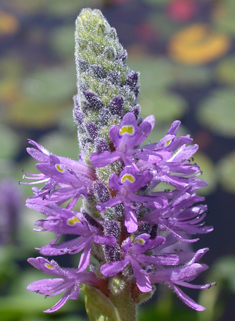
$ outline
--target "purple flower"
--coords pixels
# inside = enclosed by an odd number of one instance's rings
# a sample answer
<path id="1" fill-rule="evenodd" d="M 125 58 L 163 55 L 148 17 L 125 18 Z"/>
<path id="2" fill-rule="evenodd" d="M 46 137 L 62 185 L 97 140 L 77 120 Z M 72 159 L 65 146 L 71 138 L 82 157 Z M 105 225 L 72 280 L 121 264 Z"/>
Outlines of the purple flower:
<path id="1" fill-rule="evenodd" d="M 79 293 L 79 284 L 84 283 L 93 286 L 97 286 L 99 282 L 98 278 L 94 273 L 87 271 L 81 272 L 75 269 L 60 268 L 58 264 L 53 260 L 49 261 L 40 256 L 36 258 L 29 258 L 28 261 L 31 265 L 47 274 L 52 275 L 59 277 L 60 278 L 48 279 L 44 279 L 36 281 L 28 285 L 27 289 L 33 292 L 45 295 L 45 297 L 49 297 L 57 295 L 65 291 L 65 292 L 61 299 L 51 308 L 43 312 L 51 313 L 61 308 L 66 302 L 69 299 L 77 300 Z"/>
<path id="2" fill-rule="evenodd" d="M 140 292 L 151 292 L 153 283 L 166 282 L 186 304 L 197 310 L 204 310 L 181 291 L 177 286 L 184 286 L 203 289 L 210 285 L 196 286 L 188 283 L 208 267 L 197 262 L 208 249 L 201 249 L 194 254 L 189 245 L 199 239 L 190 239 L 191 235 L 208 233 L 214 228 L 204 225 L 207 207 L 201 203 L 205 199 L 197 195 L 197 191 L 208 184 L 198 177 L 201 173 L 199 165 L 193 163 L 192 157 L 198 148 L 189 135 L 176 137 L 181 121 L 174 121 L 166 134 L 160 141 L 144 145 L 145 140 L 153 129 L 155 120 L 153 115 L 142 120 L 138 103 L 139 87 L 139 72 L 130 70 L 126 63 L 127 53 L 118 42 L 115 31 L 98 10 L 87 9 L 83 11 L 76 23 L 76 57 L 78 80 L 78 93 L 74 98 L 74 120 L 78 127 L 78 137 L 81 153 L 77 161 L 54 155 L 32 140 L 28 141 L 34 146 L 27 149 L 28 153 L 39 162 L 36 166 L 40 173 L 34 174 L 24 173 L 29 185 L 43 184 L 40 188 L 33 187 L 34 196 L 26 200 L 26 206 L 44 214 L 46 218 L 36 221 L 37 232 L 49 231 L 57 235 L 49 244 L 38 249 L 42 255 L 52 256 L 68 254 L 73 255 L 81 252 L 81 257 L 77 269 L 60 268 L 54 260 L 50 262 L 43 258 L 29 259 L 31 264 L 45 273 L 55 275 L 60 278 L 37 281 L 31 284 L 27 289 L 51 296 L 65 292 L 60 301 L 52 308 L 45 312 L 51 312 L 60 308 L 69 299 L 78 299 L 78 284 L 83 283 L 96 287 L 112 301 L 117 299 L 123 288 L 131 290 L 125 297 L 128 302 L 122 301 L 123 306 L 118 311 L 121 319 L 129 318 L 122 315 L 133 302 L 140 302 L 141 298 Z M 162 182 L 169 184 L 172 190 L 161 190 Z M 82 207 L 77 211 L 77 200 L 82 197 Z M 92 64 L 87 59 L 87 51 L 94 58 Z M 60 241 L 62 235 L 69 236 L 66 240 Z M 115 285 L 115 275 L 121 283 Z M 93 41 L 97 35 L 100 41 Z M 84 271 L 88 268 L 95 273 Z M 91 262 L 92 254 L 96 260 Z"/>
<path id="3" fill-rule="evenodd" d="M 148 170 L 140 172 L 136 166 L 131 165 L 124 167 L 124 168 L 119 177 L 114 173 L 110 175 L 109 182 L 109 187 L 117 192 L 117 196 L 111 198 L 107 201 L 99 204 L 97 208 L 101 213 L 104 212 L 106 207 L 111 207 L 121 203 L 125 204 L 124 205 L 125 225 L 129 234 L 136 231 L 138 228 L 136 211 L 141 205 L 144 202 L 148 203 L 148 201 L 155 202 L 155 206 L 162 206 L 166 203 L 163 202 L 166 201 L 164 197 L 155 197 L 154 199 L 148 196 L 135 194 L 140 189 L 150 183 L 152 179 L 152 174 Z"/>
<path id="4" fill-rule="evenodd" d="M 153 176 L 151 187 L 153 188 L 161 182 L 167 183 L 180 190 L 184 190 L 189 185 L 193 185 L 195 190 L 208 185 L 207 183 L 199 179 L 194 179 L 201 174 L 199 165 L 194 164 L 190 164 L 191 158 L 198 149 L 198 145 L 197 144 L 186 146 L 193 142 L 189 135 L 176 137 L 177 131 L 181 121 L 174 121 L 171 126 L 166 136 L 158 143 L 145 145 L 137 155 L 140 160 L 137 163 L 138 168 L 142 170 L 150 169 Z"/>
<path id="5" fill-rule="evenodd" d="M 106 277 L 111 277 L 117 274 L 122 271 L 126 268 L 128 264 L 131 264 L 136 281 L 138 287 L 141 292 L 148 292 L 152 290 L 151 284 L 149 280 L 149 273 L 141 267 L 141 265 L 151 270 L 151 267 L 148 263 L 156 265 L 177 265 L 179 261 L 178 256 L 173 254 L 167 255 L 149 255 L 143 254 L 148 251 L 153 249 L 164 243 L 165 238 L 161 236 L 158 236 L 154 239 L 150 239 L 150 235 L 145 233 L 138 236 L 131 242 L 131 238 L 127 238 L 122 244 L 123 254 L 124 258 L 122 260 L 113 262 L 107 263 L 101 266 L 100 270 L 102 274 Z"/>
<path id="6" fill-rule="evenodd" d="M 108 245 L 112 246 L 116 244 L 116 239 L 112 236 L 103 236 L 103 227 L 92 218 L 93 225 L 89 224 L 81 213 L 58 207 L 54 205 L 50 206 L 27 204 L 26 206 L 49 216 L 46 220 L 38 220 L 35 224 L 36 227 L 40 227 L 42 229 L 36 231 L 49 231 L 58 234 L 56 238 L 49 244 L 44 246 L 40 250 L 41 255 L 47 255 L 52 256 L 68 254 L 77 254 L 83 250 L 80 260 L 78 268 L 80 271 L 86 269 L 89 263 L 90 259 L 91 246 L 93 242 L 97 244 Z M 80 235 L 80 237 L 67 241 L 56 244 L 55 243 L 61 235 Z"/>
<path id="7" fill-rule="evenodd" d="M 195 193 L 191 194 L 186 190 L 185 192 L 181 192 L 168 203 L 168 205 L 163 208 L 159 208 L 150 212 L 143 217 L 142 220 L 150 222 L 153 224 L 158 224 L 159 231 L 163 231 L 168 230 L 175 236 L 182 241 L 187 242 L 194 242 L 200 239 L 186 239 L 177 232 L 185 232 L 190 235 L 197 234 L 205 234 L 213 230 L 213 226 L 204 226 L 203 219 L 205 218 L 207 211 L 207 206 L 200 204 L 193 206 L 192 205 L 199 202 L 204 201 L 204 197 L 199 196 Z"/>
<path id="8" fill-rule="evenodd" d="M 201 272 L 205 271 L 209 267 L 204 264 L 195 263 L 208 251 L 207 247 L 196 252 L 193 258 L 183 266 L 171 268 L 166 269 L 162 267 L 149 276 L 151 283 L 157 283 L 164 282 L 168 284 L 176 293 L 183 301 L 185 303 L 192 308 L 198 311 L 202 311 L 206 309 L 195 302 L 184 293 L 178 286 L 182 286 L 190 288 L 199 289 L 206 289 L 215 283 L 208 284 L 202 285 L 195 285 L 188 283 L 196 278 Z"/>
<path id="9" fill-rule="evenodd" d="M 42 174 L 31 174 L 24 172 L 26 174 L 24 178 L 34 181 L 29 183 L 21 182 L 21 184 L 26 184 L 28 185 L 46 183 L 43 187 L 39 189 L 35 188 L 33 189 L 35 196 L 27 200 L 28 203 L 46 204 L 57 203 L 62 203 L 72 198 L 70 205 L 70 209 L 74 206 L 79 197 L 87 194 L 87 190 L 92 187 L 92 182 L 95 178 L 95 173 L 93 169 L 83 163 L 63 157 L 59 157 L 49 153 L 45 148 L 33 141 L 28 141 L 37 148 L 27 148 L 28 153 L 37 160 L 41 162 L 35 166 Z"/>
<path id="10" fill-rule="evenodd" d="M 136 150 L 134 148 L 142 143 L 150 133 L 154 126 L 155 121 L 154 116 L 148 116 L 138 127 L 135 115 L 131 112 L 125 114 L 122 121 L 120 126 L 114 125 L 110 128 L 109 135 L 112 142 L 115 148 L 114 152 L 106 151 L 100 154 L 95 153 L 91 155 L 90 159 L 93 166 L 98 167 L 102 167 L 114 162 L 119 159 L 122 159 L 126 166 L 132 164 Z"/>

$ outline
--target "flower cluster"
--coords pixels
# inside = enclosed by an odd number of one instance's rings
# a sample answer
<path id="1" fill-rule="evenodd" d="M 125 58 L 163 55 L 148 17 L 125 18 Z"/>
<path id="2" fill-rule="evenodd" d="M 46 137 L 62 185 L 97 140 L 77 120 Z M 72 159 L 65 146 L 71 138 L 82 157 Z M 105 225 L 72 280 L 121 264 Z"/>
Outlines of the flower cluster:
<path id="1" fill-rule="evenodd" d="M 77 32 L 82 34 L 84 39 L 76 44 L 84 49 L 77 59 L 79 81 L 78 85 L 79 93 L 75 98 L 74 119 L 78 126 L 78 135 L 81 148 L 81 154 L 78 161 L 56 156 L 32 140 L 28 141 L 34 146 L 27 149 L 28 153 L 39 162 L 36 166 L 40 173 L 36 174 L 25 173 L 25 178 L 33 181 L 25 184 L 44 184 L 41 188 L 33 187 L 34 196 L 26 200 L 26 206 L 44 214 L 46 219 L 38 220 L 35 224 L 39 231 L 48 231 L 58 234 L 51 242 L 39 249 L 41 255 L 54 256 L 67 254 L 74 255 L 80 253 L 80 261 L 76 269 L 61 268 L 55 261 L 49 261 L 41 257 L 28 259 L 30 264 L 48 274 L 58 278 L 37 281 L 28 286 L 29 290 L 52 296 L 66 292 L 55 306 L 44 312 L 52 312 L 58 309 L 69 299 L 78 299 L 79 284 L 86 284 L 98 289 L 111 299 L 122 292 L 125 287 L 129 288 L 131 300 L 137 303 L 141 302 L 141 293 L 152 294 L 154 290 L 153 284 L 162 282 L 168 284 L 185 303 L 195 310 L 201 311 L 205 309 L 188 297 L 178 286 L 202 289 L 209 288 L 211 284 L 201 285 L 190 284 L 207 266 L 198 262 L 208 249 L 204 248 L 195 253 L 185 249 L 184 245 L 199 240 L 191 235 L 209 233 L 214 228 L 203 225 L 207 209 L 206 205 L 199 204 L 205 199 L 197 195 L 197 191 L 208 184 L 197 177 L 201 174 L 199 166 L 192 162 L 192 157 L 198 148 L 189 136 L 177 136 L 177 131 L 180 125 L 180 121 L 174 121 L 166 135 L 157 143 L 143 143 L 154 127 L 154 116 L 150 116 L 142 120 L 139 115 L 140 107 L 136 103 L 138 84 L 138 73 L 129 70 L 124 59 L 126 55 L 120 44 L 113 43 L 111 49 L 99 44 L 106 41 L 110 45 L 106 37 L 117 38 L 100 11 L 87 9 L 82 11 L 77 21 L 78 26 L 84 25 L 82 31 L 78 27 Z M 94 52 L 99 54 L 97 60 L 102 67 L 90 62 L 92 53 L 88 56 L 86 63 L 79 57 L 85 53 L 86 44 L 92 47 Z M 96 86 L 96 80 L 109 86 L 116 97 L 99 94 L 100 89 Z M 97 31 L 100 36 L 95 43 L 89 42 L 85 29 Z M 121 280 L 121 285 L 118 289 L 112 286 L 114 278 Z M 79 198 L 83 200 L 81 210 L 77 210 L 76 205 Z M 70 235 L 69 240 L 60 241 L 61 235 Z M 164 184 L 168 185 L 169 189 L 161 189 Z M 90 32 L 89 37 L 99 37 Z M 97 260 L 90 262 L 91 255 Z M 108 64 L 107 59 L 111 60 L 114 64 Z M 120 59 L 124 69 L 120 69 Z M 100 45 L 103 51 L 99 53 Z M 105 41 L 99 34 L 103 34 Z M 136 97 L 131 100 L 132 94 Z"/>

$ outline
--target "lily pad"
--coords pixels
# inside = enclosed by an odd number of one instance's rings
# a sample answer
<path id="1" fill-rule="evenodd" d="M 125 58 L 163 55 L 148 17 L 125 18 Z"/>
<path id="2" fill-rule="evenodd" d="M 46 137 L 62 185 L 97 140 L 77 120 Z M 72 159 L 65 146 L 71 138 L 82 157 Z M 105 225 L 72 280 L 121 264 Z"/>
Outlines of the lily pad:
<path id="1" fill-rule="evenodd" d="M 19 23 L 16 17 L 8 13 L 1 10 L 0 11 L 0 36 L 3 36 L 15 34 L 18 31 L 19 27 Z"/>
<path id="2" fill-rule="evenodd" d="M 235 93 L 233 89 L 226 88 L 224 89 L 220 89 L 216 90 L 208 97 L 201 103 L 197 111 L 197 117 L 200 123 L 209 128 L 213 132 L 222 136 L 229 137 L 235 137 L 235 107 L 234 109 L 235 103 Z"/>
<path id="3" fill-rule="evenodd" d="M 224 0 L 217 4 L 216 10 L 214 10 L 213 18 L 213 22 L 216 28 L 226 33 L 231 35 L 235 35 L 235 26 L 234 22 L 235 10 L 234 1 L 232 0 Z"/>
<path id="4" fill-rule="evenodd" d="M 185 100 L 180 95 L 173 93 L 153 90 L 151 91 L 147 90 L 143 91 L 140 100 L 140 104 L 142 108 L 141 111 L 142 115 L 145 117 L 151 114 L 155 115 L 156 123 L 174 121 L 172 120 L 179 119 L 186 112 L 187 108 L 187 104 Z"/>
<path id="5" fill-rule="evenodd" d="M 78 142 L 76 135 L 72 136 L 71 137 L 62 133 L 58 132 L 54 132 L 49 134 L 51 135 L 46 135 L 40 139 L 39 143 L 42 145 L 52 153 L 56 155 L 61 156 L 67 157 L 76 160 L 78 160 L 79 147 Z"/>
<path id="6" fill-rule="evenodd" d="M 51 38 L 51 44 L 53 49 L 56 54 L 67 58 L 71 57 L 73 60 L 74 45 L 75 47 L 74 36 L 74 25 L 70 25 L 66 26 L 63 26 L 59 28 L 58 28 L 52 33 Z"/>
<path id="7" fill-rule="evenodd" d="M 202 195 L 208 195 L 212 193 L 216 189 L 217 185 L 218 177 L 217 172 L 215 169 L 213 162 L 206 154 L 199 152 L 198 152 L 193 156 L 194 158 L 194 162 L 198 164 L 199 165 L 202 172 L 202 175 L 199 176 L 199 178 L 207 182 L 209 186 L 204 187 L 199 190 L 199 194 Z"/>
<path id="8" fill-rule="evenodd" d="M 141 94 L 147 89 L 152 90 L 159 90 L 168 87 L 172 84 L 172 64 L 167 59 L 163 58 L 146 57 L 143 59 L 139 59 L 133 60 L 129 59 L 128 62 L 129 67 L 140 72 Z"/>
<path id="9" fill-rule="evenodd" d="M 21 217 L 22 221 L 21 227 L 19 235 L 21 244 L 21 247 L 25 250 L 23 251 L 28 251 L 32 252 L 34 248 L 39 248 L 47 244 L 48 244 L 55 238 L 56 234 L 47 231 L 43 232 L 36 232 L 32 230 L 35 228 L 34 224 L 37 220 L 41 219 L 45 219 L 44 215 L 36 211 L 25 208 L 23 212 Z M 37 255 L 38 253 L 35 249 L 35 254 Z"/>
<path id="10" fill-rule="evenodd" d="M 213 61 L 224 55 L 230 49 L 231 43 L 231 39 L 227 34 L 212 30 L 208 24 L 198 23 L 190 26 L 177 32 L 171 39 L 169 46 L 169 56 L 176 61 L 186 64 L 190 64 L 194 65 L 208 63 Z"/>
<path id="11" fill-rule="evenodd" d="M 206 306 L 206 311 L 202 314 L 198 315 L 199 317 L 198 321 L 213 321 L 220 320 L 227 305 L 228 295 L 228 291 L 231 294 L 235 292 L 235 256 L 223 256 L 216 260 L 214 264 L 210 267 L 210 271 L 208 275 L 206 283 L 212 282 L 216 281 L 217 285 L 216 287 L 213 286 L 212 288 L 205 291 L 200 291 L 199 300 L 199 304 Z M 226 296 L 223 295 L 226 290 Z"/>
<path id="12" fill-rule="evenodd" d="M 173 66 L 173 70 L 174 86 L 181 87 L 201 87 L 207 85 L 211 80 L 211 72 L 209 68 L 205 66 L 201 65 L 197 66 L 191 65 L 178 64 L 176 62 Z"/>
<path id="13" fill-rule="evenodd" d="M 66 15 L 77 15 L 82 8 L 87 7 L 92 7 L 96 6 L 97 7 L 102 5 L 102 1 L 100 0 L 81 0 L 77 1 L 71 0 L 63 1 L 65 0 L 57 0 L 56 2 L 52 1 L 48 2 L 49 1 L 45 0 L 47 4 L 47 9 L 50 14 L 63 17 Z"/>
<path id="14" fill-rule="evenodd" d="M 169 1 L 169 0 L 145 0 L 145 2 L 151 5 L 165 5 L 170 2 Z"/>
<path id="15" fill-rule="evenodd" d="M 223 61 L 219 64 L 215 73 L 215 76 L 218 81 L 223 84 L 235 85 L 235 56 L 230 56 L 229 58 L 222 60 Z"/>
<path id="16" fill-rule="evenodd" d="M 15 125 L 26 128 L 47 128 L 52 126 L 57 123 L 60 117 L 60 113 L 64 107 L 62 104 L 50 103 L 46 103 L 40 102 L 34 99 L 30 99 L 27 97 L 22 97 L 19 101 L 12 105 L 10 107 L 6 116 L 6 118 L 10 123 Z"/>
<path id="17" fill-rule="evenodd" d="M 221 184 L 223 189 L 228 192 L 233 193 L 235 194 L 235 151 L 233 151 L 233 152 L 227 155 L 223 158 L 220 161 L 217 166 L 217 169 L 219 177 L 220 184 Z"/>
<path id="18" fill-rule="evenodd" d="M 22 82 L 22 92 L 29 98 L 37 101 L 46 103 L 64 100 L 72 97 L 76 92 L 76 75 L 75 64 L 65 66 L 49 68 L 38 71 L 26 78 Z"/>
<path id="19" fill-rule="evenodd" d="M 151 25 L 154 26 L 155 29 L 158 36 L 158 38 L 168 39 L 174 34 L 182 28 L 181 24 L 177 23 L 177 24 L 168 16 L 163 12 L 155 10 L 156 11 L 152 11 L 149 16 L 148 19 Z"/>
<path id="20" fill-rule="evenodd" d="M 3 124 L 0 124 L 0 159 L 7 159 L 12 158 L 16 155 L 19 150 L 20 146 L 20 136 L 11 129 Z"/>
<path id="21" fill-rule="evenodd" d="M 171 124 L 172 123 L 164 123 L 166 124 L 160 123 L 156 123 L 156 124 L 150 134 L 146 139 L 143 144 L 148 144 L 148 142 L 155 143 L 160 141 L 167 133 L 170 128 Z M 177 132 L 177 136 L 185 135 L 189 133 L 188 132 L 186 128 L 181 125 L 178 130 Z"/>

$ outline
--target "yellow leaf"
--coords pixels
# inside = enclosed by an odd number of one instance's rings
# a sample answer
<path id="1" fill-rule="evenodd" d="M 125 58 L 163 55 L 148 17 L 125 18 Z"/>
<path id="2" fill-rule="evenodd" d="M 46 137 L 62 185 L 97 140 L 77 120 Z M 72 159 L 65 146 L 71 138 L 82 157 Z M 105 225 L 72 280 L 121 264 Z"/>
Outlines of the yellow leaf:
<path id="1" fill-rule="evenodd" d="M 201 64 L 210 62 L 217 59 L 228 51 L 231 45 L 231 41 L 229 37 L 225 34 L 219 33 L 211 29 L 208 25 L 204 24 L 194 24 L 189 27 L 180 31 L 173 36 L 169 45 L 169 55 L 174 59 L 182 63 L 187 64 Z"/>

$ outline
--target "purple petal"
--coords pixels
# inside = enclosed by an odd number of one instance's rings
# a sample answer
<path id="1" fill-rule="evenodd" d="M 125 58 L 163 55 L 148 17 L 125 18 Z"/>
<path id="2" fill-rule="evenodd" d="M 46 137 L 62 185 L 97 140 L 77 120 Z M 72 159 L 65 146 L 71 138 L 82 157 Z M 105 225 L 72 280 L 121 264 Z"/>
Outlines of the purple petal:
<path id="1" fill-rule="evenodd" d="M 106 277 L 111 277 L 115 275 L 124 270 L 124 268 L 128 265 L 129 261 L 127 258 L 122 259 L 124 260 L 114 262 L 106 263 L 105 264 L 101 266 L 100 270 L 102 274 Z"/>
<path id="2" fill-rule="evenodd" d="M 182 301 L 186 304 L 193 309 L 197 311 L 204 311 L 205 309 L 204 307 L 198 304 L 193 300 L 189 297 L 181 290 L 176 286 L 171 283 L 168 282 L 168 284 L 175 292 Z"/>
<path id="3" fill-rule="evenodd" d="M 91 250 L 92 239 L 90 239 L 88 243 L 87 241 L 86 247 L 85 245 L 84 250 L 82 254 L 81 255 L 78 267 L 78 270 L 79 272 L 85 270 L 89 264 L 90 260 L 90 256 Z"/>
<path id="4" fill-rule="evenodd" d="M 150 292 L 152 289 L 151 283 L 147 274 L 140 266 L 136 260 L 132 258 L 131 261 L 131 263 L 133 270 L 134 275 L 136 279 L 136 283 L 138 287 L 141 292 Z"/>
<path id="5" fill-rule="evenodd" d="M 127 229 L 128 233 L 133 233 L 137 231 L 138 227 L 138 223 L 136 215 L 134 211 L 127 207 L 125 207 L 125 225 Z"/>
<path id="6" fill-rule="evenodd" d="M 32 283 L 27 286 L 27 290 L 29 290 L 33 292 L 37 292 L 37 293 L 45 295 L 49 295 L 54 292 L 57 288 L 61 287 L 61 291 L 59 292 L 63 292 L 65 289 L 64 284 L 64 280 L 61 278 L 56 278 L 52 279 L 44 279 L 36 281 Z"/>
<path id="7" fill-rule="evenodd" d="M 114 151 L 115 152 L 105 151 L 104 152 L 100 154 L 94 153 L 90 156 L 90 160 L 93 166 L 96 167 L 103 167 L 114 162 L 120 158 L 119 153 Z"/>
<path id="8" fill-rule="evenodd" d="M 71 293 L 72 289 L 68 289 L 70 290 L 67 290 L 60 300 L 52 307 L 50 309 L 43 311 L 46 313 L 51 313 L 56 311 L 62 307 L 67 301 Z"/>

